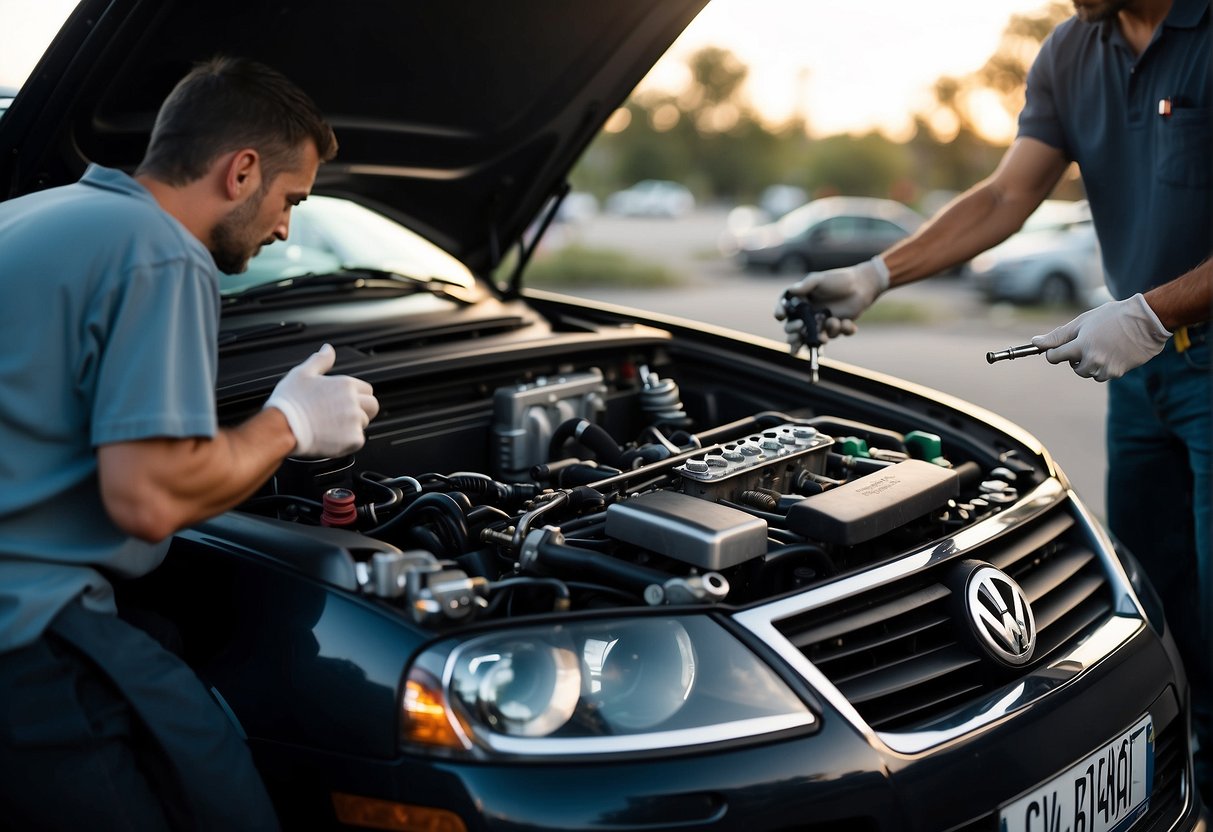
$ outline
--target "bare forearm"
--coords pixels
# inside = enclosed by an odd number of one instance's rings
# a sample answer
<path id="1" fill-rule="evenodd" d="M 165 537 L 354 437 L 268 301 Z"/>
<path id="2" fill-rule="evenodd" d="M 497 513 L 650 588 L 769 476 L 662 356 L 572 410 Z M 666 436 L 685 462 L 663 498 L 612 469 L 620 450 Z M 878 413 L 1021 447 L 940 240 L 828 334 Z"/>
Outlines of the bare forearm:
<path id="1" fill-rule="evenodd" d="M 996 190 L 983 183 L 954 200 L 914 235 L 899 243 L 883 255 L 890 272 L 890 285 L 895 286 L 913 282 L 949 269 L 998 244 L 1020 227 L 1026 214 L 1021 217 L 1018 212 L 1009 217 Z"/>
<path id="2" fill-rule="evenodd" d="M 890 272 L 890 285 L 894 286 L 915 281 L 951 268 L 1003 241 L 1022 226 L 1024 221 L 1053 188 L 1068 164 L 1059 151 L 1034 140 L 1018 140 L 1007 153 L 995 173 L 954 200 L 914 234 L 892 247 L 882 256 Z"/>
<path id="3" fill-rule="evenodd" d="M 1166 328 L 1173 331 L 1177 328 L 1209 320 L 1213 301 L 1213 258 L 1178 278 L 1145 293 L 1145 299 Z"/>
<path id="4" fill-rule="evenodd" d="M 212 439 L 155 439 L 104 446 L 97 451 L 102 498 L 111 517 L 122 530 L 146 540 L 160 540 L 179 529 L 226 511 L 248 498 L 270 477 L 296 443 L 281 411 L 270 407 L 236 428 L 223 429 Z"/>

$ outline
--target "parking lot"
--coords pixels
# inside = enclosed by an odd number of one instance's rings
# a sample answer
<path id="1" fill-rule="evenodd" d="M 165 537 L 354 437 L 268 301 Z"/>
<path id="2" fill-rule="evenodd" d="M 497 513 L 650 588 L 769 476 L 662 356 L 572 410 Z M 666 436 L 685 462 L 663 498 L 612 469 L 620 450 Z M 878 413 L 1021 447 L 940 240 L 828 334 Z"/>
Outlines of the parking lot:
<path id="1" fill-rule="evenodd" d="M 1106 387 L 1036 357 L 989 365 L 984 358 L 987 351 L 1018 345 L 1068 320 L 1076 312 L 986 304 L 963 279 L 942 277 L 899 289 L 883 297 L 862 322 L 857 336 L 833 341 L 823 351 L 823 358 L 857 365 L 930 387 L 984 408 L 1027 429 L 1049 449 L 1092 511 L 1103 517 L 1104 496 Z M 577 289 L 579 296 L 681 316 L 769 338 L 780 338 L 782 333 L 771 313 L 778 296 L 789 281 L 788 277 L 743 272 L 717 253 L 716 242 L 725 225 L 726 211 L 708 209 L 679 220 L 616 217 L 602 214 L 564 231 L 564 242 L 626 251 L 635 257 L 662 263 L 684 277 L 682 286 L 649 290 L 602 287 Z"/>

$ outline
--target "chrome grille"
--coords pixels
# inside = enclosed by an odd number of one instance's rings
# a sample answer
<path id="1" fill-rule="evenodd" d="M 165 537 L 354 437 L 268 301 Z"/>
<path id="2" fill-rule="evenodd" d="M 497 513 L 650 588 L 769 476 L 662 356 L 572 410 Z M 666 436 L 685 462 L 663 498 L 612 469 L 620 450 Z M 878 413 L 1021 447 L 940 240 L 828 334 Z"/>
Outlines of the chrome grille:
<path id="1" fill-rule="evenodd" d="M 837 688 L 873 728 L 883 731 L 904 731 L 927 726 L 1007 683 L 1011 677 L 971 646 L 963 636 L 966 626 L 946 579 L 954 562 L 945 561 L 886 585 L 774 622 L 775 628 L 803 653 Z M 1102 563 L 1075 519 L 1067 502 L 1062 503 L 964 553 L 964 557 L 991 563 L 1014 578 L 1026 592 L 1034 613 L 1039 641 L 1031 664 L 1024 671 L 1048 662 L 1052 655 L 1069 648 L 1112 613 L 1112 598 Z"/>

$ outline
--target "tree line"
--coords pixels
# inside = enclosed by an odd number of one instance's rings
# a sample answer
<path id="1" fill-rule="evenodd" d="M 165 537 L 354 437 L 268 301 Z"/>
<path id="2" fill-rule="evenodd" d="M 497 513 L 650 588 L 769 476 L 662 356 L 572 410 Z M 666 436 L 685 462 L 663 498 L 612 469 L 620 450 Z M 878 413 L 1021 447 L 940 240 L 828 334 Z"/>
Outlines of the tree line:
<path id="1" fill-rule="evenodd" d="M 1012 16 L 993 55 L 975 72 L 959 77 L 942 77 L 935 82 L 933 111 L 914 114 L 915 131 L 909 141 L 897 142 L 877 131 L 810 138 L 804 118 L 794 118 L 778 126 L 767 125 L 743 96 L 748 69 L 730 50 L 704 47 L 689 58 L 690 85 L 677 93 L 649 91 L 630 98 L 588 150 L 570 176 L 572 187 L 600 196 L 643 179 L 673 179 L 689 186 L 702 201 L 753 202 L 765 186 L 780 184 L 799 186 L 814 197 L 837 193 L 889 197 L 916 206 L 931 192 L 961 191 L 992 172 L 1006 147 L 984 138 L 977 127 L 976 101 L 991 94 L 1013 118 L 1022 106 L 1027 71 L 1042 41 L 1055 25 L 1071 14 L 1069 3 L 1054 0 L 1037 12 Z M 1062 183 L 1057 196 L 1079 198 L 1083 192 L 1075 174 Z M 950 125 L 949 135 L 941 135 L 939 123 Z"/>

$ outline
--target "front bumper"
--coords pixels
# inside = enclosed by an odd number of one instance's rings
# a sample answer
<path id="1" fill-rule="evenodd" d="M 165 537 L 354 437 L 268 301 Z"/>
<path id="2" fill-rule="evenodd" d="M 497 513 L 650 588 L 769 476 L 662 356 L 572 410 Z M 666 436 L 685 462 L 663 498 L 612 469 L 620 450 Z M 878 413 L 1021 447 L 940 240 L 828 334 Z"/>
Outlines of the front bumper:
<path id="1" fill-rule="evenodd" d="M 1133 832 L 1204 829 L 1205 813 L 1192 787 L 1187 684 L 1173 641 L 1146 622 L 1107 540 L 1062 485 L 1051 479 L 1011 508 L 953 538 L 816 589 L 724 616 L 731 628 L 797 688 L 818 719 L 811 727 L 758 741 L 722 744 L 654 754 L 570 759 L 518 758 L 480 762 L 408 754 L 393 760 L 356 759 L 264 742 L 251 743 L 288 828 L 314 828 L 319 817 L 333 820 L 331 792 L 363 795 L 404 806 L 445 810 L 471 831 L 510 830 L 690 829 L 755 832 L 766 830 L 914 830 L 918 832 L 998 832 L 999 810 L 1100 749 L 1148 713 L 1155 731 L 1154 775 L 1148 810 L 1132 827 Z M 891 707 L 855 697 L 855 670 L 830 669 L 836 653 L 875 656 L 855 647 L 907 630 L 912 655 L 892 658 L 881 668 L 905 680 L 905 665 L 930 666 L 937 654 L 964 648 L 921 644 L 925 630 L 912 620 L 919 613 L 937 624 L 946 609 L 918 600 L 934 595 L 959 557 L 999 563 L 1034 590 L 1040 634 L 1057 645 L 1027 670 L 997 674 L 961 708 L 920 689 L 936 683 L 931 675 L 893 688 Z M 1091 621 L 1055 635 L 1060 623 L 1078 612 Z M 912 720 L 897 714 L 907 697 L 919 703 Z M 886 676 L 866 679 L 864 693 L 885 684 Z"/>
<path id="2" fill-rule="evenodd" d="M 1131 828 L 1151 832 L 1205 829 L 1207 816 L 1191 788 L 1187 703 L 1180 697 L 1185 685 L 1171 643 L 1143 623 L 1127 641 L 1096 665 L 1030 705 L 1014 710 L 995 722 L 915 753 L 898 752 L 891 745 L 907 745 L 909 735 L 874 734 L 824 702 L 816 703 L 820 720 L 813 732 L 748 747 L 721 747 L 655 759 L 627 757 L 581 762 L 527 760 L 487 764 L 404 756 L 392 761 L 356 760 L 276 744 L 252 743 L 287 828 L 314 828 L 321 817 L 335 824 L 329 791 L 359 794 L 407 806 L 443 809 L 460 817 L 467 830 L 701 829 L 706 830 L 918 830 L 922 832 L 997 832 L 997 809 L 1100 747 L 1146 712 L 1153 716 L 1157 738 L 1154 784 L 1148 813 Z"/>

